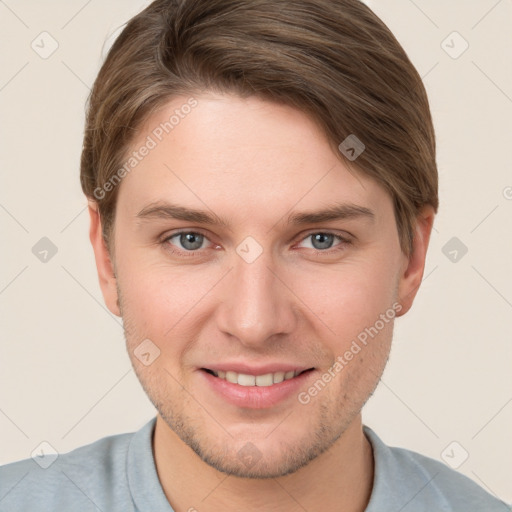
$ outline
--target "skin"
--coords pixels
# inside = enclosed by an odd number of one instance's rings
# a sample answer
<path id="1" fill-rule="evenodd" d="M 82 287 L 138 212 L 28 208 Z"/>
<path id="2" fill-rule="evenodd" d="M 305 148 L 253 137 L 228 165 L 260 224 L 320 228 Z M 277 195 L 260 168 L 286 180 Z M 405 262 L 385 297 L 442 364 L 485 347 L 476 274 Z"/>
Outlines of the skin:
<path id="1" fill-rule="evenodd" d="M 139 380 L 158 411 L 153 446 L 158 474 L 168 500 L 177 512 L 226 510 L 307 511 L 364 511 L 373 485 L 373 454 L 362 428 L 361 409 L 374 390 L 387 362 L 392 338 L 392 319 L 308 404 L 301 404 L 295 393 L 271 408 L 253 409 L 232 405 L 206 385 L 201 366 L 235 360 L 256 364 L 279 361 L 311 369 L 300 391 L 306 390 L 326 373 L 364 329 L 374 325 L 381 315 L 398 303 L 399 316 L 409 311 L 422 278 L 434 212 L 428 205 L 418 214 L 413 252 L 408 258 L 401 250 L 391 199 L 383 188 L 335 155 L 321 131 L 309 117 L 293 108 L 254 98 L 243 99 L 230 95 L 197 94 L 198 105 L 119 184 L 112 255 L 101 238 L 101 223 L 95 203 L 90 201 L 90 238 L 93 245 L 101 288 L 109 311 L 123 318 L 128 351 Z M 165 218 L 138 218 L 143 208 L 165 201 L 213 213 L 229 222 L 229 227 Z M 336 203 L 348 203 L 370 209 L 374 214 L 298 226 L 285 223 L 291 213 L 316 211 Z M 132 147 L 139 148 L 153 129 L 187 101 L 187 97 L 174 98 L 140 129 Z M 147 338 L 159 348 L 161 354 L 147 367 L 136 358 L 133 351 Z M 250 235 L 263 252 L 249 264 L 235 250 Z M 178 236 L 169 239 L 179 228 L 203 235 L 193 248 Z M 259 458 L 250 468 L 237 453 L 251 442 Z M 331 237 L 321 244 L 311 235 L 328 232 L 349 241 Z"/>

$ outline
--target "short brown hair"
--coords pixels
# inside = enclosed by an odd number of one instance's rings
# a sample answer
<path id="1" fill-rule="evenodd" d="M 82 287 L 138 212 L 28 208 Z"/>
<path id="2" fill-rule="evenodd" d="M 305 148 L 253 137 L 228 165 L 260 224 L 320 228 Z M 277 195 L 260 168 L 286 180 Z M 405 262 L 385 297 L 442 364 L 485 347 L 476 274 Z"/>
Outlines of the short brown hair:
<path id="1" fill-rule="evenodd" d="M 254 96 L 290 105 L 303 111 L 316 121 L 341 159 L 351 164 L 337 147 L 350 135 L 354 135 L 366 146 L 353 165 L 362 172 L 378 181 L 392 196 L 402 251 L 409 255 L 412 248 L 414 222 L 421 207 L 429 204 L 438 209 L 438 181 L 435 154 L 435 136 L 427 96 L 421 78 L 399 43 L 383 22 L 365 5 L 358 0 L 157 0 L 129 21 L 111 48 L 95 82 L 89 98 L 81 165 L 81 185 L 86 196 L 98 204 L 105 242 L 109 245 L 114 221 L 118 186 L 106 194 L 98 194 L 120 168 L 137 131 L 150 115 L 177 95 L 206 92 L 234 93 L 242 97 Z"/>

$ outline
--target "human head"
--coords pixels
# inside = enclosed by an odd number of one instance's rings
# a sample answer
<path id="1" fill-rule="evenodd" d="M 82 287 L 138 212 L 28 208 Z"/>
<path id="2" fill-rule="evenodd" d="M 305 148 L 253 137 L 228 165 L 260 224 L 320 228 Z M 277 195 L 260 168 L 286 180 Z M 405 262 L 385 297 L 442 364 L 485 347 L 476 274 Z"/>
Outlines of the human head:
<path id="1" fill-rule="evenodd" d="M 367 8 L 356 2 L 183 2 L 178 4 L 157 1 L 130 22 L 113 46 L 92 91 L 83 155 L 82 183 L 89 198 L 99 206 L 99 215 L 91 210 L 91 233 L 102 289 L 109 309 L 122 317 L 130 357 L 143 387 L 172 431 L 212 467 L 240 476 L 265 477 L 284 475 L 303 467 L 334 444 L 344 432 L 357 427 L 354 421 L 378 381 L 387 360 L 394 318 L 409 308 L 420 281 L 433 214 L 419 213 L 437 208 L 434 142 L 426 98 L 416 72 L 392 36 Z M 204 386 L 215 367 L 260 368 L 262 374 L 285 366 L 309 370 L 301 377 L 305 382 L 337 371 L 336 359 L 351 349 L 356 357 L 321 395 L 308 403 L 290 400 L 258 410 L 226 404 Z M 299 229 L 284 223 L 290 211 L 316 211 L 338 201 L 356 205 L 341 223 L 347 236 L 338 253 L 324 256 L 310 249 L 288 250 Z M 196 260 L 170 252 L 169 230 L 177 223 L 153 211 L 156 201 L 171 201 L 223 217 L 226 226 L 191 219 L 222 251 L 202 250 Z M 337 148 L 348 136 L 356 136 L 366 147 L 353 162 Z M 250 442 L 263 454 L 260 466 L 245 468 L 237 455 Z M 247 262 L 234 247 L 251 235 L 263 253 Z M 160 355 L 146 366 L 136 355 L 142 345 Z M 121 164 L 143 145 L 146 150 L 130 172 Z M 368 329 L 373 338 L 364 349 L 350 344 Z M 266 437 L 262 430 L 278 424 L 282 427 Z M 148 140 L 159 126 L 161 138 Z M 212 420 L 218 413 L 227 425 Z M 111 263 L 103 243 L 110 245 Z"/>
<path id="2" fill-rule="evenodd" d="M 349 161 L 337 148 L 348 136 L 355 135 L 366 147 L 352 165 L 384 186 L 392 197 L 401 245 L 406 255 L 411 252 L 414 221 L 420 209 L 427 204 L 438 207 L 435 138 L 426 92 L 419 75 L 392 33 L 368 7 L 358 0 L 207 0 L 185 1 L 157 0 L 130 21 L 112 47 L 98 75 L 90 96 L 81 163 L 81 185 L 86 196 L 97 203 L 102 220 L 105 239 L 110 248 L 120 181 L 126 172 L 130 146 L 138 129 L 149 116 L 172 98 L 182 94 L 192 95 L 205 90 L 235 93 L 242 97 L 256 96 L 291 105 L 305 112 L 318 123 L 341 160 Z"/>

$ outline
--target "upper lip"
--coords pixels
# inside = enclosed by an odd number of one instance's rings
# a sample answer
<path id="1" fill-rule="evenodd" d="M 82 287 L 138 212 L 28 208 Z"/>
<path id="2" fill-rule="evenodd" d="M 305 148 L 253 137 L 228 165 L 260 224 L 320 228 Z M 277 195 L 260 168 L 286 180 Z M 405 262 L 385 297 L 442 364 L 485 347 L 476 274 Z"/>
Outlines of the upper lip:
<path id="1" fill-rule="evenodd" d="M 231 363 L 226 363 L 210 364 L 200 367 L 202 368 L 215 371 L 225 371 L 223 372 L 232 371 L 238 373 L 250 375 L 263 375 L 271 373 L 294 371 L 299 373 L 314 367 L 305 365 L 296 365 L 288 363 L 270 363 L 259 365 L 252 365 L 241 362 L 233 362 Z"/>

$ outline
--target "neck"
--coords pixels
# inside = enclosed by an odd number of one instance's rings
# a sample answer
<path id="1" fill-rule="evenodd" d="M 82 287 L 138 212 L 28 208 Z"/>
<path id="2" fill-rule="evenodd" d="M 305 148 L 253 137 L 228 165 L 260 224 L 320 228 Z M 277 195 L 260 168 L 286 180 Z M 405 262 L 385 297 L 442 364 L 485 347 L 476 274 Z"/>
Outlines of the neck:
<path id="1" fill-rule="evenodd" d="M 360 413 L 343 434 L 327 451 L 293 474 L 273 479 L 253 479 L 230 476 L 220 472 L 204 462 L 173 432 L 158 414 L 153 442 L 157 472 L 166 497 L 176 512 L 211 512 L 221 510 L 227 512 L 245 510 L 251 512 L 263 509 L 269 512 L 315 511 L 330 512 L 363 512 L 370 498 L 373 484 L 373 455 L 371 445 L 363 433 Z"/>

